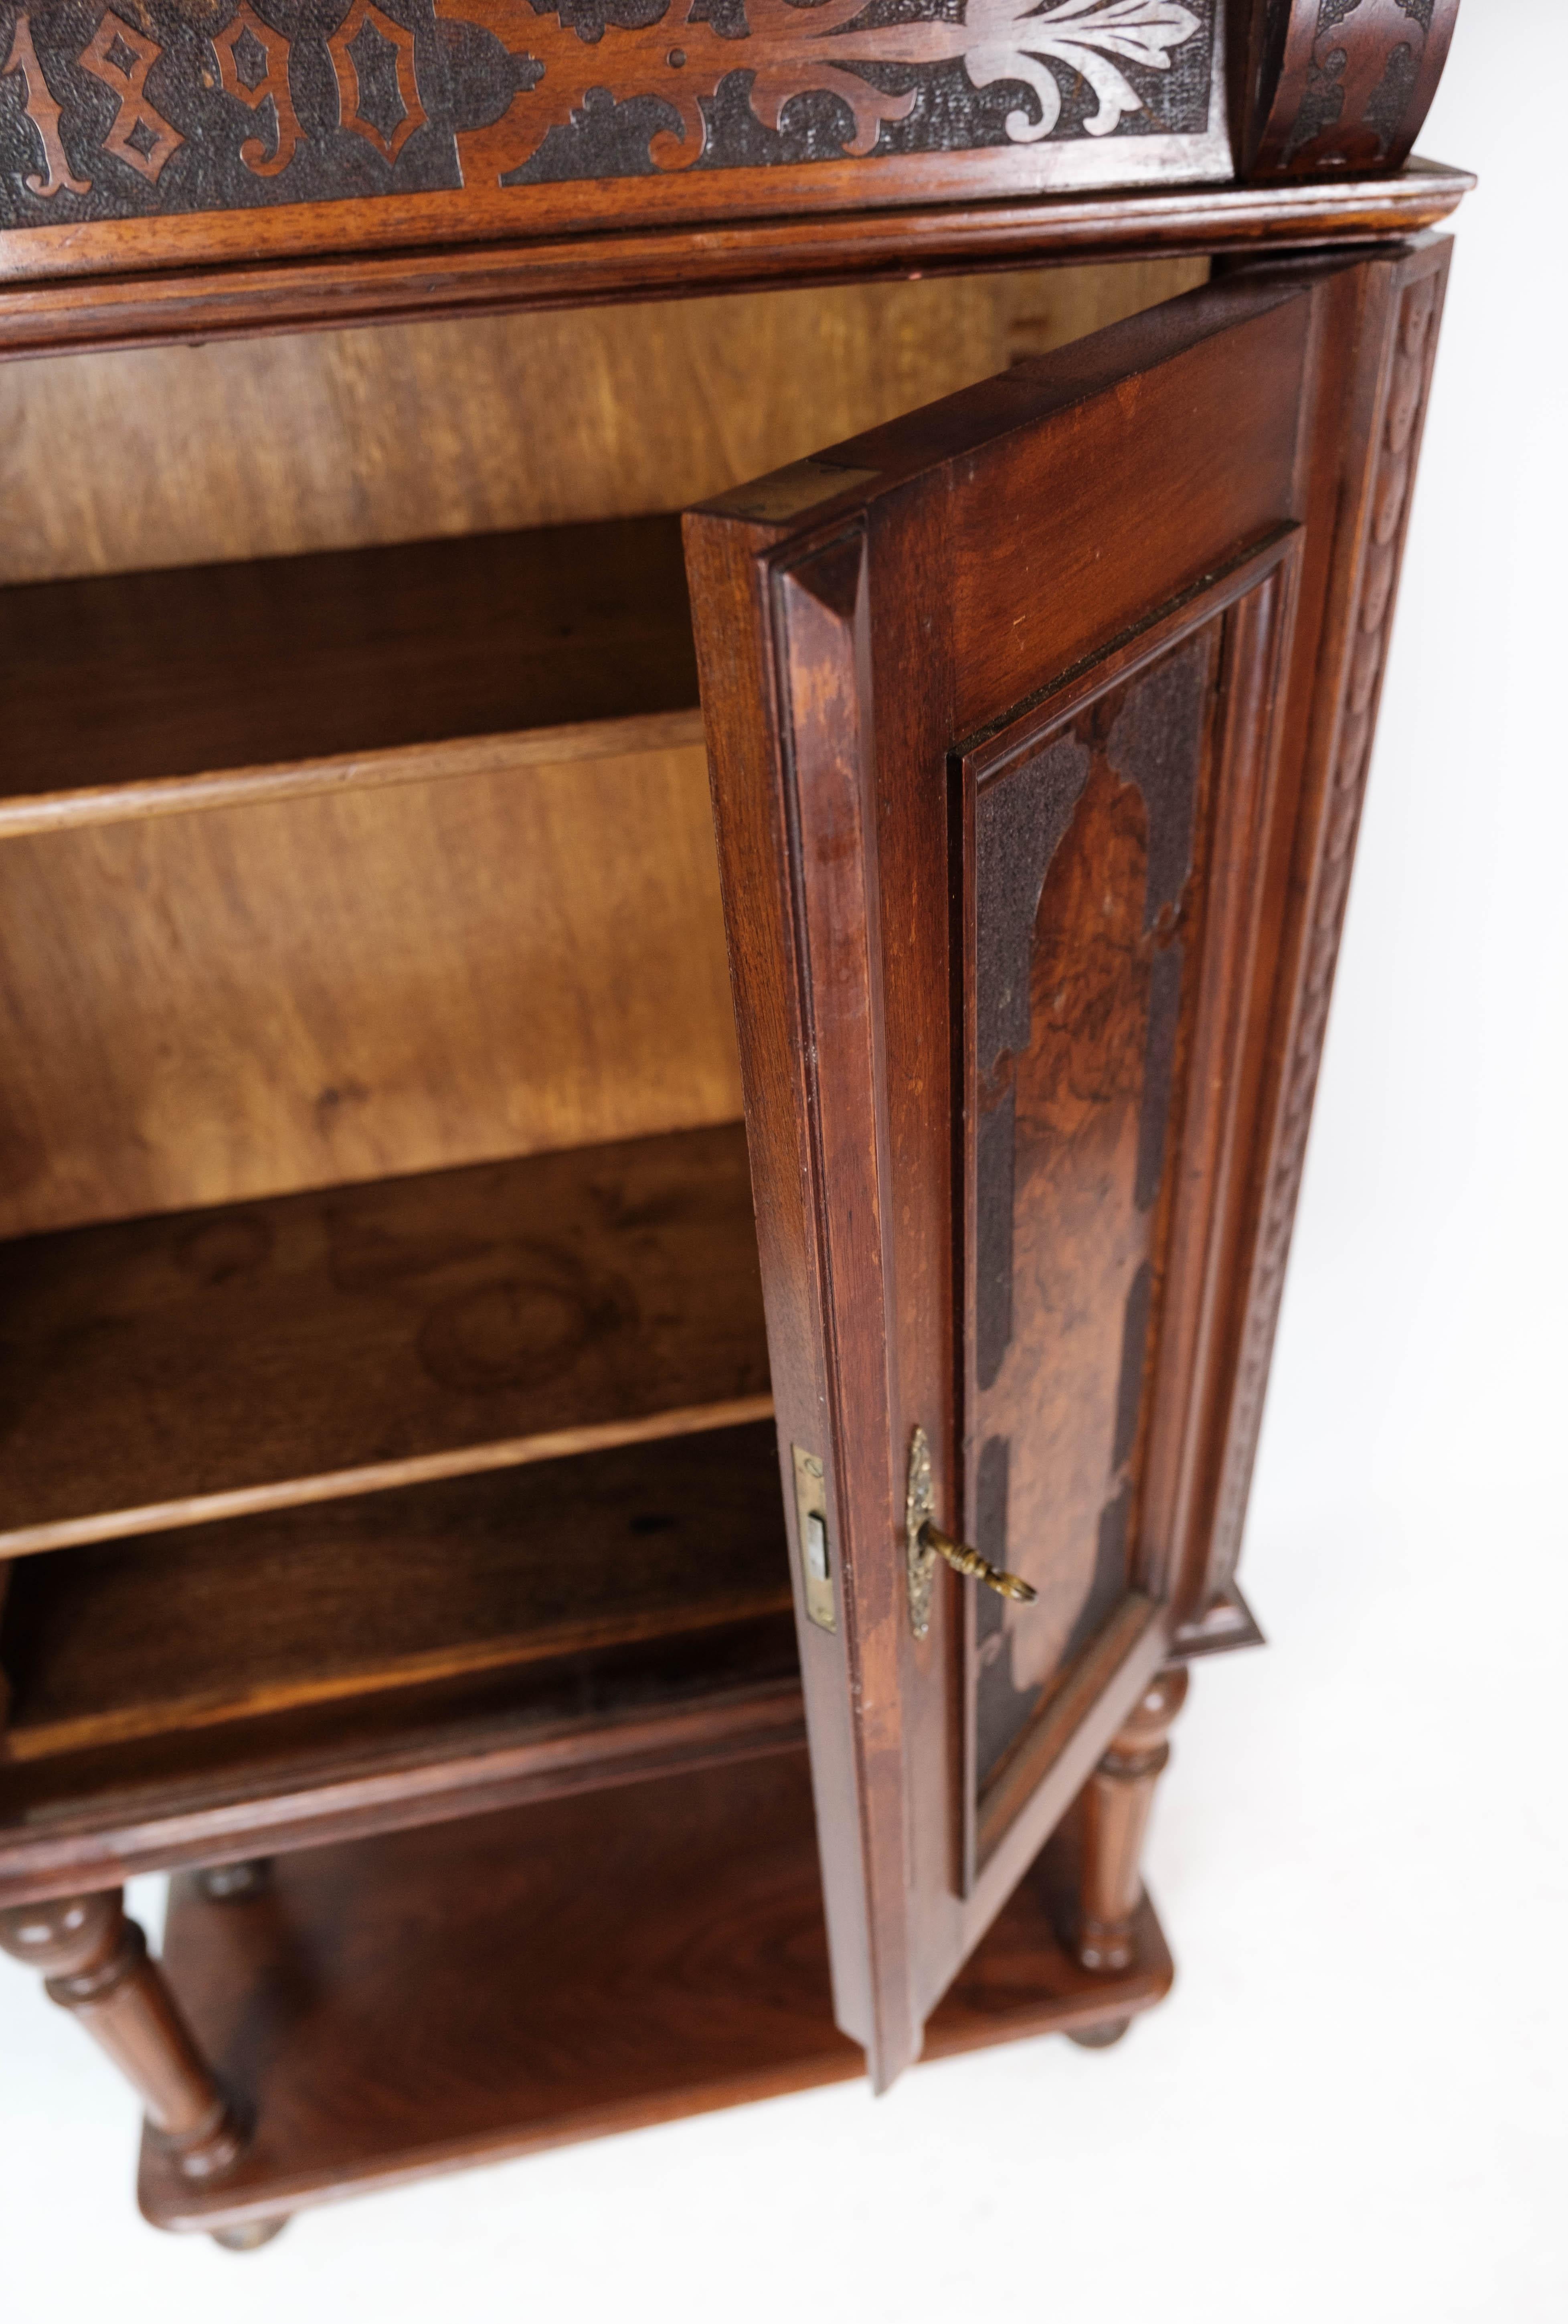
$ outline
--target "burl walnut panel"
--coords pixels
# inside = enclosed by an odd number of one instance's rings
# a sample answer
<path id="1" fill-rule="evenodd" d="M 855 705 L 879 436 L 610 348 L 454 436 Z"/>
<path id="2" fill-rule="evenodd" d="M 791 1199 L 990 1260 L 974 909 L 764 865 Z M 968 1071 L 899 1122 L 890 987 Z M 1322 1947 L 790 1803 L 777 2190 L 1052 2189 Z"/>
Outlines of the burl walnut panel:
<path id="1" fill-rule="evenodd" d="M 970 1433 L 977 1466 L 974 1537 L 986 1557 L 1033 1582 L 1041 1602 L 1022 1609 L 986 1591 L 977 1594 L 977 1780 L 982 1786 L 1053 1678 L 1110 1617 L 1128 1586 L 1129 1519 L 1152 1302 L 1155 1215 L 1169 1148 L 1186 958 L 1190 942 L 1200 784 L 1214 702 L 1221 625 L 1217 620 L 1122 683 L 980 786 L 974 806 L 974 1104 L 968 1109 L 975 1314 Z"/>

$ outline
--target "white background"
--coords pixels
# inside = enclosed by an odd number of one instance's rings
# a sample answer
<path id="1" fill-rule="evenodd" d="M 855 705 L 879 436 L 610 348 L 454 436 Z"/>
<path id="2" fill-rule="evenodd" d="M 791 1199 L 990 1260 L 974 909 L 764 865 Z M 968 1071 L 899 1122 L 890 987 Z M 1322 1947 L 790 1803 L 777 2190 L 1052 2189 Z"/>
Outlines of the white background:
<path id="1" fill-rule="evenodd" d="M 1568 2186 L 1563 2144 L 1565 1536 L 1563 1322 L 1568 753 L 1563 677 L 1568 269 L 1556 198 L 1563 23 L 1558 0 L 1468 0 L 1422 151 L 1479 169 L 1483 189 L 1465 206 L 1252 1510 L 1244 1575 L 1271 1649 L 1199 1666 L 1157 1811 L 1149 1873 L 1179 1966 L 1174 1998 L 1107 2054 L 1047 2041 L 916 2071 L 880 2104 L 851 2086 L 594 2144 L 310 2214 L 262 2253 L 240 2258 L 143 2227 L 131 2197 L 137 2110 L 81 2034 L 21 1970 L 0 1961 L 0 2314 L 7 2324 L 124 2324 L 443 2316 L 833 2324 L 1558 2324 L 1568 2313 Z M 159 1884 L 137 1883 L 133 1904 L 155 1923 Z"/>

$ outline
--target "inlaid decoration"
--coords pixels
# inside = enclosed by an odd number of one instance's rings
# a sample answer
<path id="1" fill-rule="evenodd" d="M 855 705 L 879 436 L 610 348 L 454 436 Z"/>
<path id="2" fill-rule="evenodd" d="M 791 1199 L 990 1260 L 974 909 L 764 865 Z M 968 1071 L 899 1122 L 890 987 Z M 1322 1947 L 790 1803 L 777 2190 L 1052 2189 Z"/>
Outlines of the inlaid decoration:
<path id="1" fill-rule="evenodd" d="M 970 904 L 969 1298 L 972 1343 L 966 1434 L 971 1465 L 971 1537 L 985 1557 L 1022 1575 L 1040 1594 L 1025 1610 L 985 1592 L 976 1594 L 976 1780 L 982 1787 L 1059 1675 L 1115 1610 L 1128 1590 L 1130 1536 L 1151 1320 L 1156 1305 L 1160 1197 L 1176 1143 L 1180 1040 L 1201 888 L 1199 820 L 1217 675 L 1220 618 L 1189 634 L 980 780 L 975 794 Z"/>
<path id="2" fill-rule="evenodd" d="M 977 150 L 1205 134 L 1210 125 L 1215 0 L 242 0 L 63 1 L 0 12 L 0 221 L 14 226 L 360 198 Z"/>

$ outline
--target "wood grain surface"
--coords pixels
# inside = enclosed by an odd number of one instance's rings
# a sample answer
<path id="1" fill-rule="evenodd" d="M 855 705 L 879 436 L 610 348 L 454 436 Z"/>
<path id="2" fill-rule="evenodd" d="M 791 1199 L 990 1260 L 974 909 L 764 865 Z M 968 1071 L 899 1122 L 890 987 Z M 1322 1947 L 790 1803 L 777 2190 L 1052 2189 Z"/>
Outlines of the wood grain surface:
<path id="1" fill-rule="evenodd" d="M 791 1604 L 774 1431 L 765 1423 L 216 1525 L 24 1559 L 0 1630 L 0 1659 L 14 1685 L 8 1754 L 21 1760 L 245 1719 L 294 1706 L 579 1657 L 786 1611 Z"/>
<path id="2" fill-rule="evenodd" d="M 802 1746 L 804 1728 L 792 1621 L 776 1615 L 654 1638 L 539 1665 L 350 1698 L 33 1759 L 0 1759 L 0 1906 L 100 1890 L 138 1874 L 188 1865 L 212 1867 L 588 1792 Z"/>
<path id="3" fill-rule="evenodd" d="M 7 1554 L 149 1531 L 761 1417 L 771 1408 L 745 1137 L 738 1125 L 215 1210 L 30 1238 L 0 1250 L 0 1360 Z"/>
<path id="4" fill-rule="evenodd" d="M 1398 167 L 1409 153 L 1436 93 L 1458 15 L 1459 0 L 1342 0 L 1329 9 L 1316 0 L 1237 0 L 1233 13 L 1231 76 L 1237 103 L 1234 141 L 1240 168 L 1255 180 L 1279 175 L 1295 179 Z"/>
<path id="5" fill-rule="evenodd" d="M 41 584 L 0 591 L 0 706 L 10 742 L 4 789 L 11 796 L 150 780 L 692 707 L 697 697 L 677 530 L 672 520 L 646 519 L 508 532 Z"/>
<path id="6" fill-rule="evenodd" d="M 197 813 L 179 786 L 62 803 L 106 810 L 111 820 L 0 842 L 0 1232 L 15 1235 L 732 1121 L 741 1104 L 703 745 L 631 722 L 566 733 L 561 748 L 531 737 L 272 770 Z"/>
<path id="7" fill-rule="evenodd" d="M 165 1941 L 165 1969 L 201 2041 L 256 2110 L 256 2142 L 225 2187 L 193 2194 L 144 2146 L 140 2200 L 158 2225 L 202 2228 L 535 2148 L 857 2075 L 862 2059 L 832 2024 L 810 1784 L 801 1753 L 281 1860 L 271 1893 L 229 1905 L 208 1904 L 190 1880 L 176 1882 Z M 1143 1915 L 1136 1966 L 1123 1978 L 1094 1978 L 1077 1966 L 1057 1932 L 1044 1872 L 1026 1884 L 931 2028 L 931 2055 L 1122 2018 L 1161 1998 L 1171 1968 L 1151 1912 Z"/>
<path id="8" fill-rule="evenodd" d="M 1451 214 L 1476 181 L 1464 171 L 1414 161 L 1394 174 L 1365 173 L 1326 182 L 1132 189 L 1042 201 L 998 190 L 977 200 L 973 171 L 962 161 L 922 198 L 892 210 L 848 205 L 819 215 L 729 214 L 691 227 L 636 225 L 624 182 L 598 200 L 576 198 L 572 226 L 519 242 L 501 218 L 494 237 L 471 248 L 432 251 L 409 205 L 334 205 L 336 255 L 269 259 L 247 218 L 173 219 L 113 230 L 132 276 L 100 275 L 90 254 L 50 230 L 13 238 L 7 257 L 18 272 L 0 298 L 0 359 L 92 346 L 142 346 L 227 336 L 656 299 L 1106 257 L 1306 248 L 1381 241 L 1422 230 Z M 829 193 L 831 166 L 812 165 L 813 184 Z"/>
<path id="9" fill-rule="evenodd" d="M 1220 1477 L 1239 1389 L 1238 1349 L 1279 1072 L 1308 958 L 1300 912 L 1320 848 L 1331 713 L 1360 666 L 1352 609 L 1368 521 L 1378 522 L 1374 456 L 1406 300 L 1444 263 L 1435 244 L 1285 268 L 1248 268 L 711 503 L 685 520 L 725 890 L 766 904 L 728 922 L 780 1432 L 822 1458 L 830 1483 L 840 1620 L 833 1634 L 800 1623 L 839 2024 L 865 2044 L 884 2083 L 916 2053 L 920 2026 L 1155 1674 L 1178 1627 L 1201 1619 L 1231 1575 L 1216 1566 Z M 1032 1716 L 986 1808 L 972 1883 L 953 1775 L 969 1751 L 974 1614 L 944 1572 L 925 1638 L 912 1637 L 900 1539 L 908 1448 L 917 1425 L 930 1437 L 939 1524 L 965 1530 L 977 1513 L 984 1420 L 954 1389 L 974 1356 L 961 1300 L 966 1235 L 958 1184 L 963 955 L 953 908 L 968 871 L 953 762 L 1022 723 L 1081 705 L 1220 604 L 1238 594 L 1211 672 L 1220 745 L 1190 1073 L 1202 1099 L 1169 1125 L 1170 1257 L 1148 1360 L 1142 1499 L 1129 1514 L 1128 1595 Z M 1116 1088 L 1116 977 L 1132 978 L 1140 934 L 1117 918 L 1120 786 L 1107 784 L 1081 892 L 1133 947 L 1103 988 L 1077 951 L 1032 995 L 1066 1057 L 1041 1118 L 1052 1185 L 1082 1178 L 1087 1217 L 1108 1154 L 1066 1150 Z M 1105 1282 L 1085 1263 L 1041 1302 L 1041 1334 L 1091 1334 L 1114 1388 L 1131 1282 L 1105 1316 Z M 1408 493 L 1408 440 L 1385 497 L 1396 529 Z M 1430 290 L 1417 336 L 1429 348 Z M 1324 978 L 1339 922 L 1324 929 Z"/>
<path id="10" fill-rule="evenodd" d="M 0 492 L 13 518 L 0 539 L 0 581 L 18 582 L 668 512 L 772 468 L 1187 288 L 1206 276 L 1206 258 L 1178 255 L 1115 263 L 504 317 L 487 317 L 47 359 L 0 369 Z"/>

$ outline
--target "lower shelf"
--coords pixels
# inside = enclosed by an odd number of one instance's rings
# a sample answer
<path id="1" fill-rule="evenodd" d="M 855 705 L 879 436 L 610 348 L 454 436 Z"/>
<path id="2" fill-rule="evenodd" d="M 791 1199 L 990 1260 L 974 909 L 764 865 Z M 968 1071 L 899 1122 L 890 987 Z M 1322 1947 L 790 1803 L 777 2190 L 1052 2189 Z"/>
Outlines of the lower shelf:
<path id="1" fill-rule="evenodd" d="M 833 2026 L 810 1780 L 803 1751 L 793 1749 L 703 1771 L 284 1857 L 267 1887 L 247 1899 L 210 1902 L 188 1875 L 174 1881 L 163 1953 L 168 1974 L 201 2045 L 256 2122 L 254 2144 L 220 2186 L 192 2186 L 146 2141 L 138 2192 L 146 2217 L 163 2228 L 213 2231 L 449 2170 L 858 2075 L 862 2054 Z M 1057 1936 L 1050 1855 L 1022 1886 L 929 2024 L 925 2055 L 940 2057 L 1039 2033 L 1091 2031 L 1154 2005 L 1170 1987 L 1172 1966 L 1151 1907 L 1143 1905 L 1134 1968 L 1112 1978 L 1082 1970 Z"/>

